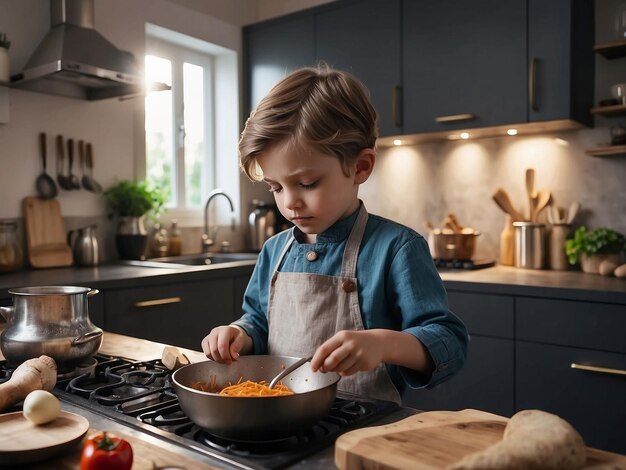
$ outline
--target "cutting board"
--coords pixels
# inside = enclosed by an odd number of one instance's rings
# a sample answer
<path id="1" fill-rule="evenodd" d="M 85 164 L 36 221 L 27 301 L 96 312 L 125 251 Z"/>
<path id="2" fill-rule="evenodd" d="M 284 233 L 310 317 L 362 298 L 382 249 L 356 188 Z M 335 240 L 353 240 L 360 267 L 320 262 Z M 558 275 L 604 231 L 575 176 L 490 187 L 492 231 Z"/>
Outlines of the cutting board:
<path id="1" fill-rule="evenodd" d="M 67 243 L 67 238 L 61 215 L 59 202 L 55 199 L 46 199 L 30 196 L 23 199 L 23 207 L 28 255 L 30 265 L 35 268 L 59 267 L 72 265 L 73 261 L 71 249 Z"/>
<path id="2" fill-rule="evenodd" d="M 22 411 L 0 415 L 0 462 L 10 462 L 14 464 L 32 463 L 50 458 L 75 445 L 81 441 L 89 429 L 89 423 L 87 419 L 76 414 L 64 411 L 52 422 L 41 425 L 34 425 L 24 417 Z"/>
<path id="3" fill-rule="evenodd" d="M 363 469 L 392 470 L 419 470 L 442 469 L 458 461 L 468 454 L 482 450 L 501 440 L 504 429 L 507 423 L 507 418 L 476 410 L 469 409 L 460 411 L 435 411 L 421 413 L 389 425 L 359 429 L 346 433 L 338 438 L 335 444 L 335 463 L 340 470 Z M 618 463 L 626 469 L 626 456 L 588 448 L 587 459 L 588 466 L 600 464 Z"/>

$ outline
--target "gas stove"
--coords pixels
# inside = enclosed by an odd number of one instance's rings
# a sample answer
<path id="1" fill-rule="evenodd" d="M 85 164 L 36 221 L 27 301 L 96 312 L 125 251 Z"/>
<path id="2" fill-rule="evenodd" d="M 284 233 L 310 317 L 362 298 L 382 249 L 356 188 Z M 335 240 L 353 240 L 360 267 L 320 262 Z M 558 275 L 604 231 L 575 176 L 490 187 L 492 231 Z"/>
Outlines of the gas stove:
<path id="1" fill-rule="evenodd" d="M 97 354 L 86 363 L 78 367 L 74 373 L 59 375 L 53 392 L 59 399 L 178 445 L 242 469 L 280 469 L 291 465 L 333 444 L 337 437 L 347 431 L 370 424 L 398 408 L 395 403 L 352 396 L 339 392 L 328 415 L 310 428 L 287 438 L 273 441 L 251 442 L 228 440 L 212 435 L 193 423 L 181 409 L 170 381 L 170 372 L 158 359 L 147 361 L 134 361 L 118 357 Z M 0 384 L 10 378 L 13 369 L 0 360 Z"/>

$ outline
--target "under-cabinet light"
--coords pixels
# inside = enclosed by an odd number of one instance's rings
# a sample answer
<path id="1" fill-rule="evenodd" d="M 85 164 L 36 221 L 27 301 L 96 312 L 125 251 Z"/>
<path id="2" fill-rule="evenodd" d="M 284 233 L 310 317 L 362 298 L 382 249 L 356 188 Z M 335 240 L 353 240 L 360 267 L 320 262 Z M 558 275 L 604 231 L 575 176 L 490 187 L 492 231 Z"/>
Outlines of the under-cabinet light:
<path id="1" fill-rule="evenodd" d="M 396 140 L 393 140 L 393 145 L 398 146 L 402 145 L 402 140 L 398 139 L 394 139 Z"/>
<path id="2" fill-rule="evenodd" d="M 513 136 L 517 135 L 518 133 L 517 129 L 511 128 L 512 129 L 508 129 L 507 132 L 508 135 Z"/>
<path id="3" fill-rule="evenodd" d="M 464 132 L 460 134 L 460 137 L 463 139 L 468 139 L 470 136 L 470 134 L 466 132 Z"/>

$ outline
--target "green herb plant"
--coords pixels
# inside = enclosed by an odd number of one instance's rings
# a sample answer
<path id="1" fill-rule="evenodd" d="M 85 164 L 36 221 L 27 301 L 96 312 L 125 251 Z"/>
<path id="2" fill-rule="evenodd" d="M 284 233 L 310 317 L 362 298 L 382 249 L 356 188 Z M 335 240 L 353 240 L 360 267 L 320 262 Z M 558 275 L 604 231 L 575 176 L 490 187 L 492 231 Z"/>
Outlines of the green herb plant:
<path id="1" fill-rule="evenodd" d="M 9 41 L 7 36 L 6 33 L 0 33 L 0 48 L 4 48 L 8 50 L 10 46 L 11 42 Z"/>
<path id="2" fill-rule="evenodd" d="M 586 226 L 581 226 L 576 231 L 573 238 L 565 241 L 565 251 L 568 258 L 568 262 L 573 265 L 579 262 L 582 255 L 605 254 L 617 254 L 626 250 L 626 239 L 624 235 L 611 229 L 603 227 L 597 228 L 593 230 L 587 230 Z"/>
<path id="3" fill-rule="evenodd" d="M 151 188 L 145 180 L 135 181 L 122 180 L 107 189 L 104 193 L 109 211 L 113 214 L 123 217 L 140 217 L 146 215 L 154 220 L 164 211 L 165 194 L 158 188 Z"/>

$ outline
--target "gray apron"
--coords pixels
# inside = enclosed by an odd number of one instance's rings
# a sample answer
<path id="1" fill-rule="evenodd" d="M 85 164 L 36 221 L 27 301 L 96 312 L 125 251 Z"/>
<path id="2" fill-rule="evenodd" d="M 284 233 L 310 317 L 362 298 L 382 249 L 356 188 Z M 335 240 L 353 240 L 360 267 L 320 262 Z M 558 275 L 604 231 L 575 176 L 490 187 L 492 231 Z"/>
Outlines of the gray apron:
<path id="1" fill-rule="evenodd" d="M 270 285 L 268 307 L 268 323 L 269 327 L 268 354 L 305 357 L 313 354 L 318 347 L 337 332 L 343 330 L 364 330 L 359 303 L 356 273 L 356 268 L 359 249 L 368 217 L 366 207 L 362 204 L 356 221 L 347 240 L 343 256 L 340 277 L 316 274 L 278 271 L 281 262 L 294 240 L 293 233 L 287 242 L 274 269 Z M 384 364 L 379 364 L 375 369 L 365 372 L 359 372 L 341 379 L 338 385 L 339 390 L 368 397 L 392 401 L 400 403 L 401 397 L 391 380 Z M 310 251 L 305 255 L 310 262 L 317 260 L 317 253 Z"/>

